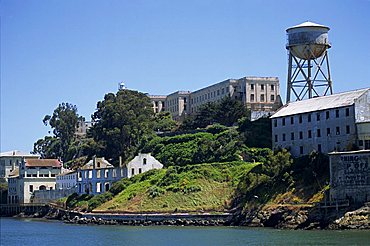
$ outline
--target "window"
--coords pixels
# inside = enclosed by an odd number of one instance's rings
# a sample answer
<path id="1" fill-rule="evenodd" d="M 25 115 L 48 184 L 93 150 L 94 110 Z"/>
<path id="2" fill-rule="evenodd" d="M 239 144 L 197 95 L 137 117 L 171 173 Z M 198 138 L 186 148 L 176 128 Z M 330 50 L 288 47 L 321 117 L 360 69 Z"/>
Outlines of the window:
<path id="1" fill-rule="evenodd" d="M 320 121 L 320 113 L 317 113 L 316 116 L 317 121 Z"/>
<path id="2" fill-rule="evenodd" d="M 300 146 L 300 154 L 303 155 L 303 146 Z"/>
<path id="3" fill-rule="evenodd" d="M 29 185 L 29 192 L 33 192 L 34 188 L 33 185 Z"/>
<path id="4" fill-rule="evenodd" d="M 261 91 L 265 90 L 264 89 L 264 85 L 262 84 L 259 86 L 261 87 Z"/>
<path id="5" fill-rule="evenodd" d="M 330 128 L 327 128 L 326 131 L 326 135 L 329 136 L 330 136 L 330 132 L 331 132 Z"/>
<path id="6" fill-rule="evenodd" d="M 299 115 L 299 123 L 302 123 L 302 115 Z"/>
<path id="7" fill-rule="evenodd" d="M 274 127 L 277 127 L 277 120 L 275 118 L 274 123 Z"/>
<path id="8" fill-rule="evenodd" d="M 359 140 L 359 146 L 363 146 L 363 140 Z"/>
<path id="9" fill-rule="evenodd" d="M 100 168 L 100 162 L 98 162 L 97 165 L 98 168 Z"/>
<path id="10" fill-rule="evenodd" d="M 302 139 L 303 139 L 303 132 L 301 130 L 299 133 L 299 138 Z"/>
<path id="11" fill-rule="evenodd" d="M 217 95 L 220 95 L 220 91 L 218 89 L 217 91 Z"/>
<path id="12" fill-rule="evenodd" d="M 264 100 L 264 94 L 261 94 L 260 97 L 260 101 L 263 102 L 264 102 L 265 98 Z"/>
<path id="13" fill-rule="evenodd" d="M 336 127 L 336 135 L 340 135 L 340 127 Z"/>
<path id="14" fill-rule="evenodd" d="M 330 117 L 330 112 L 328 111 L 326 111 L 326 119 L 329 119 Z"/>
<path id="15" fill-rule="evenodd" d="M 317 137 L 321 137 L 321 133 L 320 129 L 317 129 Z"/>
<path id="16" fill-rule="evenodd" d="M 251 90 L 254 90 L 254 84 L 251 84 L 250 86 Z"/>
<path id="17" fill-rule="evenodd" d="M 254 94 L 251 94 L 250 97 L 250 101 L 253 102 L 254 102 Z"/>
<path id="18" fill-rule="evenodd" d="M 135 173 L 135 171 L 133 167 L 131 170 L 131 175 L 133 176 Z"/>
<path id="19" fill-rule="evenodd" d="M 308 130 L 308 138 L 312 138 L 312 131 L 310 130 Z"/>
<path id="20" fill-rule="evenodd" d="M 318 144 L 318 152 L 322 152 L 321 144 Z"/>
<path id="21" fill-rule="evenodd" d="M 271 85 L 271 91 L 274 91 L 274 85 Z"/>
<path id="22" fill-rule="evenodd" d="M 290 117 L 290 123 L 293 124 L 294 124 L 294 117 Z"/>
<path id="23" fill-rule="evenodd" d="M 147 164 L 147 159 L 145 158 L 143 158 L 143 165 Z"/>
<path id="24" fill-rule="evenodd" d="M 275 142 L 278 142 L 278 135 L 275 135 Z"/>
<path id="25" fill-rule="evenodd" d="M 350 134 L 350 126 L 348 125 L 346 125 L 346 134 Z"/>
<path id="26" fill-rule="evenodd" d="M 270 101 L 273 102 L 275 101 L 274 95 L 271 95 L 270 97 Z"/>
<path id="27" fill-rule="evenodd" d="M 308 114 L 308 122 L 311 122 L 311 114 Z"/>
<path id="28" fill-rule="evenodd" d="M 224 88 L 222 88 L 222 94 L 224 94 Z"/>
<path id="29" fill-rule="evenodd" d="M 139 168 L 139 174 L 143 173 L 142 172 L 142 168 Z"/>
<path id="30" fill-rule="evenodd" d="M 286 141 L 286 135 L 285 134 L 281 135 L 283 136 L 283 141 Z"/>
<path id="31" fill-rule="evenodd" d="M 349 115 L 349 108 L 346 108 L 346 114 L 345 112 L 347 118 Z"/>
<path id="32" fill-rule="evenodd" d="M 291 140 L 294 140 L 294 132 L 292 132 L 291 135 Z"/>
<path id="33" fill-rule="evenodd" d="M 335 112 L 336 114 L 336 118 L 339 118 L 339 110 L 338 108 Z"/>

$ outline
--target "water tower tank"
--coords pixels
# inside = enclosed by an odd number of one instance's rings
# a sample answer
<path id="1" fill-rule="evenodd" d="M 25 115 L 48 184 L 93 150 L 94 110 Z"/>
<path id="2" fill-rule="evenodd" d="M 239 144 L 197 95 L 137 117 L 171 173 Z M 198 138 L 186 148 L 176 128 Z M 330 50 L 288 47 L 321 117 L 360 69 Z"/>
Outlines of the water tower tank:
<path id="1" fill-rule="evenodd" d="M 328 32 L 330 29 L 329 27 L 310 22 L 304 22 L 302 24 L 288 28 L 286 31 L 288 36 L 288 42 L 286 48 L 290 50 L 293 55 L 301 59 L 308 60 L 315 59 L 323 55 L 326 49 L 331 48 L 328 39 Z"/>

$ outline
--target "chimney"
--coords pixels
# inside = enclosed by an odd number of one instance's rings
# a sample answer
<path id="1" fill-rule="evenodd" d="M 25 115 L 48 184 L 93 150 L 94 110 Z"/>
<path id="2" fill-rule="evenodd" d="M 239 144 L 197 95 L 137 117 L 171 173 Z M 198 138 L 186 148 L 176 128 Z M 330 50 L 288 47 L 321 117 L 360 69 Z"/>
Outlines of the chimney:
<path id="1" fill-rule="evenodd" d="M 96 167 L 96 155 L 94 155 L 93 158 L 93 169 L 97 168 Z"/>

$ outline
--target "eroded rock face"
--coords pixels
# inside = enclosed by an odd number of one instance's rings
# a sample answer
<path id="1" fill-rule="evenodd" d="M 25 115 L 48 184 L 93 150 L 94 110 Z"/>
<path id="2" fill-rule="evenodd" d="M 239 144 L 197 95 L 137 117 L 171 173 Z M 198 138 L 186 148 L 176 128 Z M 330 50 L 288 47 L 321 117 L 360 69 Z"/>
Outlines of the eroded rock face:
<path id="1" fill-rule="evenodd" d="M 354 211 L 348 212 L 344 214 L 344 216 L 336 220 L 331 224 L 330 223 L 329 228 L 336 229 L 370 229 L 370 208 L 369 204 L 368 204 L 363 207 Z"/>

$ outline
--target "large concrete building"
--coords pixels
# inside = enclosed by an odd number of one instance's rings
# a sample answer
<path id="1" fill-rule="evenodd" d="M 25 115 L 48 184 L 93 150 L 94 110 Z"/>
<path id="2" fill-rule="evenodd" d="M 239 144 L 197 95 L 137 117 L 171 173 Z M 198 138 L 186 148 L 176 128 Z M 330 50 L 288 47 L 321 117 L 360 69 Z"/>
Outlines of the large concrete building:
<path id="1" fill-rule="evenodd" d="M 24 159 L 20 165 L 9 175 L 8 182 L 8 204 L 27 203 L 31 203 L 34 195 L 34 191 L 41 190 L 51 190 L 55 189 L 56 185 L 56 176 L 61 173 L 62 169 L 62 165 L 58 160 L 54 159 Z"/>
<path id="2" fill-rule="evenodd" d="M 247 108 L 251 110 L 252 115 L 252 119 L 275 112 L 282 104 L 280 96 L 280 87 L 278 77 L 245 77 L 238 79 L 229 79 L 211 85 L 193 92 L 187 91 L 179 91 L 166 96 L 148 96 L 152 100 L 153 110 L 156 114 L 161 111 L 169 111 L 172 115 L 173 119 L 180 120 L 188 114 L 195 114 L 199 109 L 203 105 L 210 102 L 216 102 L 227 96 L 236 100 L 240 100 Z"/>
<path id="3" fill-rule="evenodd" d="M 358 90 L 293 102 L 286 104 L 271 117 L 272 121 L 272 134 L 273 148 L 285 148 L 289 150 L 294 157 L 306 155 L 314 151 L 326 153 L 337 151 L 346 151 L 356 149 L 370 149 L 370 88 Z"/>
<path id="4" fill-rule="evenodd" d="M 9 174 L 13 172 L 20 164 L 24 158 L 31 159 L 39 159 L 40 155 L 31 154 L 22 152 L 18 150 L 14 150 L 12 151 L 11 151 L 0 153 L 0 178 L 5 178 L 6 180 L 9 176 Z"/>

